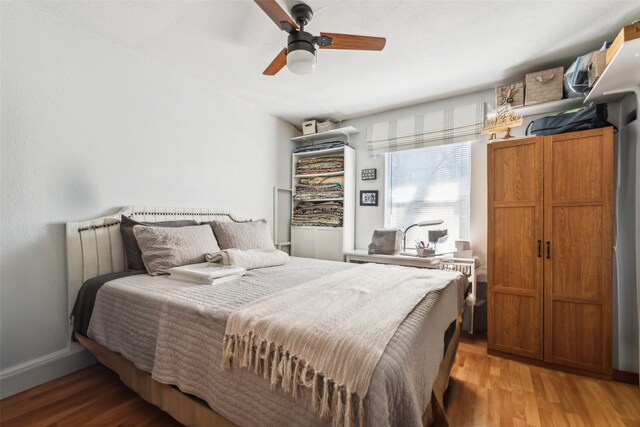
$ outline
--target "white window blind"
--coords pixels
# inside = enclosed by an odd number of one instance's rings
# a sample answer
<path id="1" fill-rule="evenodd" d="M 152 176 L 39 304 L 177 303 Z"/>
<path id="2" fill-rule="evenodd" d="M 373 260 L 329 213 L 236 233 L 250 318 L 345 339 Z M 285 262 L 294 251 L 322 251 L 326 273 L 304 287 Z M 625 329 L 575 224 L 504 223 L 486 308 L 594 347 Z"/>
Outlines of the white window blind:
<path id="1" fill-rule="evenodd" d="M 430 227 L 414 227 L 407 234 L 407 249 L 415 249 L 415 239 L 427 241 L 427 230 L 446 228 L 449 236 L 448 241 L 437 247 L 447 251 L 455 249 L 455 240 L 468 240 L 470 235 L 470 175 L 471 169 L 470 142 L 467 142 L 386 153 L 385 196 L 385 227 L 405 229 L 411 225 L 425 220 L 438 219 L 445 220 L 442 225 Z"/>
<path id="2" fill-rule="evenodd" d="M 366 139 L 368 149 L 371 155 L 384 154 L 390 152 L 463 142 L 480 139 L 480 134 L 484 116 L 484 103 L 473 103 L 475 104 L 460 105 L 450 108 L 422 113 L 413 116 L 373 123 L 368 129 Z"/>

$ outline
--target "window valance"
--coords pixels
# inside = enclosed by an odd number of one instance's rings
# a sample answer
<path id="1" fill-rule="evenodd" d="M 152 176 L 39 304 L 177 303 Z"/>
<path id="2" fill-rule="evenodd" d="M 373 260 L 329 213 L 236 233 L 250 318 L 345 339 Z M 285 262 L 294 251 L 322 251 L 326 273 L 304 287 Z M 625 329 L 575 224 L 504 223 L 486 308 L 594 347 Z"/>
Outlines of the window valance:
<path id="1" fill-rule="evenodd" d="M 471 141 L 480 139 L 480 133 L 484 118 L 484 102 L 458 106 L 452 108 L 425 113 L 409 117 L 375 123 L 368 128 L 366 142 L 370 155 L 381 154 L 389 152 L 454 143 Z"/>

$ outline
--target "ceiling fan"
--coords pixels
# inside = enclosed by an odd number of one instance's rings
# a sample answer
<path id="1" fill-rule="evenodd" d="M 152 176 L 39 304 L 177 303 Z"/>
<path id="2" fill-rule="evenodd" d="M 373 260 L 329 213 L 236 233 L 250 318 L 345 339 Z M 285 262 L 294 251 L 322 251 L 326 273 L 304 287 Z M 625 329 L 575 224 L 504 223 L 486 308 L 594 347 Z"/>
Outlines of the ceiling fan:
<path id="1" fill-rule="evenodd" d="M 295 74 L 309 74 L 316 66 L 316 45 L 321 49 L 336 49 L 381 51 L 386 43 L 386 38 L 321 32 L 319 36 L 315 36 L 305 31 L 305 27 L 313 17 L 313 11 L 309 5 L 302 3 L 294 5 L 291 9 L 291 17 L 281 8 L 275 0 L 254 0 L 257 4 L 281 30 L 289 33 L 287 47 L 282 50 L 265 70 L 262 74 L 272 76 L 279 72 L 286 64 L 288 69 Z"/>

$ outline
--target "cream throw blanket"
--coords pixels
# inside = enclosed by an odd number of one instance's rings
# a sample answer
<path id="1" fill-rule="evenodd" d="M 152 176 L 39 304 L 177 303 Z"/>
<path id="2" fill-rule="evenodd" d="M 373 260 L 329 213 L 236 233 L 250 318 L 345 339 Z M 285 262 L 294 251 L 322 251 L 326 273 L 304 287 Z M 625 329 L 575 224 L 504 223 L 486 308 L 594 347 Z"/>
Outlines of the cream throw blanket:
<path id="1" fill-rule="evenodd" d="M 206 254 L 205 259 L 211 263 L 218 263 L 224 265 L 229 265 L 243 267 L 248 270 L 267 267 L 282 265 L 286 264 L 289 260 L 289 255 L 282 251 L 274 249 L 253 249 L 249 250 L 231 249 L 227 249 L 214 253 Z"/>
<path id="2" fill-rule="evenodd" d="M 227 322 L 222 355 L 223 368 L 240 367 L 252 369 L 270 382 L 273 390 L 280 384 L 284 391 L 296 397 L 299 385 L 311 388 L 312 408 L 322 417 L 331 416 L 335 426 L 353 426 L 356 419 L 361 426 L 365 417 L 363 404 L 373 372 L 389 341 L 408 314 L 431 292 L 443 289 L 452 282 L 423 269 L 373 264 L 366 264 L 328 275 L 266 297 L 243 306 L 232 313 Z"/>

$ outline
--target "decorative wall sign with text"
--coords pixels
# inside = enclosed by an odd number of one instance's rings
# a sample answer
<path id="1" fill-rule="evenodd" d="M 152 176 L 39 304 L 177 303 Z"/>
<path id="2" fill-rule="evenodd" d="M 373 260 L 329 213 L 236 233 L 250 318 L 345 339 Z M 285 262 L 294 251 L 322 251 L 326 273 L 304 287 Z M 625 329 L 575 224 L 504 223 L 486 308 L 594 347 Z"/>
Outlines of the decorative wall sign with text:
<path id="1" fill-rule="evenodd" d="M 362 169 L 361 172 L 361 178 L 363 181 L 370 180 L 376 180 L 377 178 L 377 169 L 375 168 L 372 168 L 368 169 Z"/>

